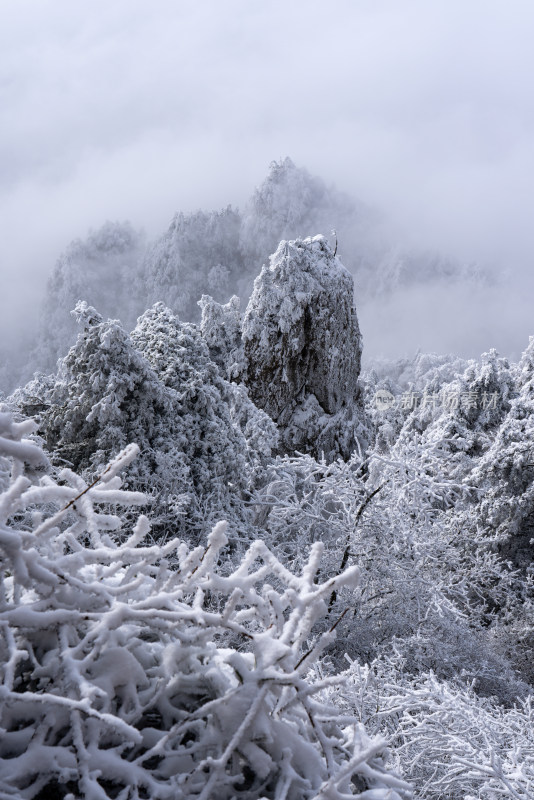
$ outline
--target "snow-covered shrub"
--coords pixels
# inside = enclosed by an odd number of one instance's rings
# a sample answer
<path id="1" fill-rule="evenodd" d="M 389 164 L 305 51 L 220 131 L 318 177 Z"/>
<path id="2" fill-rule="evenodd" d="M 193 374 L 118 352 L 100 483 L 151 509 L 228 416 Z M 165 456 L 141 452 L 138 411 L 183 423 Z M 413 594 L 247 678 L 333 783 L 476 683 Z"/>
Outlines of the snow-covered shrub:
<path id="1" fill-rule="evenodd" d="M 452 355 L 439 355 L 432 353 L 417 353 L 414 358 L 391 361 L 373 358 L 361 377 L 363 402 L 372 426 L 375 439 L 375 446 L 382 451 L 387 451 L 395 443 L 404 424 L 413 417 L 414 421 L 412 427 L 419 431 L 426 427 L 433 418 L 434 398 L 441 398 L 445 387 L 465 372 L 469 362 Z M 380 391 L 389 393 L 390 408 L 379 403 Z"/>
<path id="2" fill-rule="evenodd" d="M 405 656 L 405 672 L 415 674 L 433 669 L 440 677 L 462 676 L 463 680 L 476 680 L 480 693 L 497 694 L 507 702 L 527 686 L 517 678 L 494 625 L 494 608 L 500 608 L 505 619 L 515 578 L 482 538 L 445 511 L 451 505 L 465 503 L 466 488 L 446 476 L 446 465 L 435 464 L 433 474 L 418 466 L 416 461 L 390 461 L 376 455 L 363 459 L 355 455 L 347 462 L 321 463 L 308 456 L 280 459 L 269 468 L 266 484 L 254 494 L 256 522 L 279 557 L 294 569 L 301 568 L 301 556 L 310 542 L 324 542 L 323 578 L 331 577 L 351 563 L 361 564 L 363 574 L 358 590 L 349 597 L 333 594 L 329 603 L 334 614 L 350 608 L 339 628 L 336 656 L 342 659 L 345 652 L 364 662 L 396 650 Z"/>
<path id="3" fill-rule="evenodd" d="M 111 508 L 144 501 L 142 495 L 121 490 L 118 473 L 139 451 L 131 444 L 89 485 L 68 468 L 60 472 L 57 483 L 41 471 L 47 465 L 43 452 L 21 437 L 35 429 L 31 421 L 16 425 L 7 414 L 0 415 L 0 455 L 3 464 L 11 464 L 7 484 L 0 497 L 0 729 L 0 791 L 3 798 L 51 798 L 183 800 L 231 800 L 342 800 L 353 796 L 366 800 L 395 800 L 409 792 L 409 786 L 384 766 L 385 742 L 381 737 L 369 738 L 356 716 L 340 712 L 320 694 L 335 683 L 335 678 L 312 679 L 310 669 L 333 639 L 336 620 L 323 635 L 314 635 L 314 623 L 325 614 L 330 593 L 358 584 L 359 570 L 353 566 L 327 582 L 316 582 L 322 546 L 315 544 L 301 574 L 292 573 L 258 540 L 235 570 L 218 568 L 226 538 L 224 521 L 215 526 L 205 545 L 192 549 L 175 539 L 162 546 L 143 544 L 150 525 L 142 516 L 129 534 Z"/>
<path id="4" fill-rule="evenodd" d="M 469 800 L 531 800 L 534 788 L 534 712 L 532 695 L 518 701 L 511 708 L 503 707 L 490 698 L 481 698 L 467 686 L 438 680 L 432 673 L 411 678 L 405 673 L 401 659 L 394 657 L 388 661 L 377 661 L 365 667 L 353 661 L 350 666 L 352 690 L 345 695 L 348 711 L 356 714 L 369 731 L 386 736 L 395 743 L 394 756 L 398 767 L 415 785 L 414 797 L 423 800 L 449 800 L 454 797 Z"/>
<path id="5" fill-rule="evenodd" d="M 176 514 L 181 513 L 184 527 L 203 529 L 211 527 L 210 516 L 225 508 L 227 514 L 241 514 L 241 493 L 249 489 L 261 464 L 269 455 L 276 442 L 276 429 L 269 417 L 253 405 L 243 390 L 225 380 L 210 358 L 208 348 L 196 326 L 182 322 L 162 304 L 157 304 L 142 315 L 131 335 L 127 334 L 117 321 L 105 321 L 92 307 L 80 302 L 75 312 L 85 329 L 60 365 L 60 370 L 53 386 L 44 399 L 48 407 L 41 415 L 41 429 L 56 462 L 67 461 L 88 478 L 131 440 L 138 442 L 143 457 L 127 470 L 128 487 L 145 492 L 151 499 L 151 511 L 158 533 L 176 525 Z"/>

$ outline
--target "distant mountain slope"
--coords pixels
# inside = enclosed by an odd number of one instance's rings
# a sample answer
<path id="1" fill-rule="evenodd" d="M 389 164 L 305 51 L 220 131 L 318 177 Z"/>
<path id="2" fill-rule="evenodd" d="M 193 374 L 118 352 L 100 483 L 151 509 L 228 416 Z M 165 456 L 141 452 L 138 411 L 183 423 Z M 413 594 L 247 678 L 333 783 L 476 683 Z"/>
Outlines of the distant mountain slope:
<path id="1" fill-rule="evenodd" d="M 206 293 L 219 302 L 227 302 L 234 293 L 246 301 L 252 292 L 253 280 L 281 241 L 323 234 L 328 236 L 354 278 L 359 307 L 368 300 L 389 296 L 399 289 L 469 280 L 478 285 L 490 280 L 490 276 L 475 265 L 466 265 L 434 253 L 405 251 L 388 236 L 384 219 L 375 211 L 331 186 L 286 158 L 271 164 L 267 177 L 255 191 L 243 212 L 229 206 L 221 211 L 202 211 L 176 214 L 166 232 L 150 244 L 128 223 L 107 222 L 84 240 L 76 239 L 59 258 L 49 281 L 42 308 L 38 340 L 29 355 L 6 354 L 6 365 L 0 372 L 0 388 L 7 390 L 26 380 L 36 371 L 53 372 L 58 358 L 64 356 L 75 339 L 75 325 L 69 313 L 80 299 L 98 307 L 107 317 L 120 319 L 125 328 L 132 329 L 138 315 L 156 302 L 163 302 L 184 321 L 199 321 L 198 300 Z"/>

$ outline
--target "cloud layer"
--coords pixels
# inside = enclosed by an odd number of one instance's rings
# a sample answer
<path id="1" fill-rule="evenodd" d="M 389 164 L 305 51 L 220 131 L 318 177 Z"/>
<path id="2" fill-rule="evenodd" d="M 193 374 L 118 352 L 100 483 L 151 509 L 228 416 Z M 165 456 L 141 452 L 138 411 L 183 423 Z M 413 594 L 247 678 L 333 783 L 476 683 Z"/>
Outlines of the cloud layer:
<path id="1" fill-rule="evenodd" d="M 0 209 L 1 333 L 22 328 L 34 312 L 55 259 L 68 242 L 108 219 L 128 219 L 152 235 L 164 229 L 174 211 L 242 203 L 264 175 L 270 160 L 290 154 L 294 161 L 387 212 L 398 239 L 468 259 L 494 262 L 510 271 L 512 341 L 527 340 L 529 309 L 513 305 L 514 287 L 527 280 L 534 257 L 534 228 L 530 221 L 534 167 L 534 100 L 530 84 L 534 68 L 534 6 L 525 2 L 394 0 L 349 0 L 252 3 L 248 0 L 160 0 L 152 5 L 140 0 L 97 1 L 85 6 L 65 0 L 7 0 L 0 11 Z M 484 324 L 484 308 L 473 309 L 474 318 Z"/>

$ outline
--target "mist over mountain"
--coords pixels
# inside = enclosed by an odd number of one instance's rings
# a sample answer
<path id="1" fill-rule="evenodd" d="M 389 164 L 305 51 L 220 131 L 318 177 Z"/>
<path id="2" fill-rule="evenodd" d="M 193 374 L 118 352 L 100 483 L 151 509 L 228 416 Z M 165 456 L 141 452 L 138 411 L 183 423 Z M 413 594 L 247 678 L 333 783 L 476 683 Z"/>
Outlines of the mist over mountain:
<path id="1" fill-rule="evenodd" d="M 36 343 L 5 350 L 1 385 L 8 391 L 36 371 L 47 372 L 54 370 L 57 359 L 64 355 L 76 337 L 76 325 L 70 313 L 79 300 L 85 300 L 106 316 L 119 319 L 126 328 L 132 329 L 138 316 L 156 302 L 163 302 L 184 321 L 200 320 L 199 300 L 204 293 L 223 303 L 235 294 L 246 302 L 252 291 L 253 281 L 281 240 L 326 234 L 354 278 L 356 301 L 364 323 L 365 357 L 384 356 L 392 358 L 414 354 L 419 348 L 470 355 L 478 354 L 479 344 L 465 316 L 450 323 L 468 294 L 475 316 L 479 314 L 476 303 L 486 296 L 494 303 L 500 280 L 494 270 L 428 251 L 408 250 L 395 243 L 383 215 L 298 166 L 288 157 L 271 165 L 267 176 L 242 210 L 227 207 L 219 211 L 176 212 L 167 231 L 151 242 L 127 222 L 107 222 L 84 239 L 75 239 L 60 256 L 47 283 L 46 294 L 42 302 Z M 411 324 L 402 319 L 408 308 Z"/>

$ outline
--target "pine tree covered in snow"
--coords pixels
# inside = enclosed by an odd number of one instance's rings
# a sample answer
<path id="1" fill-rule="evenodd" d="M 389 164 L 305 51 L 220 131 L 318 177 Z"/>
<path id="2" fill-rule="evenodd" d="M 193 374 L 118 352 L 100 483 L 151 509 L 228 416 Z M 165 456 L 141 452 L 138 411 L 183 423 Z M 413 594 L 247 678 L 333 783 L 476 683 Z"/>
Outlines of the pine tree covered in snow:
<path id="1" fill-rule="evenodd" d="M 199 303 L 201 310 L 201 319 L 200 328 L 204 339 L 208 345 L 211 358 L 219 367 L 222 373 L 230 380 L 238 380 L 243 378 L 244 364 L 244 357 L 242 341 L 242 315 L 240 311 L 240 298 L 234 295 L 227 304 L 220 304 L 209 295 L 203 295 Z"/>
<path id="2" fill-rule="evenodd" d="M 499 427 L 510 409 L 511 399 L 515 393 L 514 380 L 507 361 L 493 350 L 482 355 L 479 362 L 470 361 L 458 375 L 452 377 L 448 369 L 432 369 L 426 372 L 423 381 L 419 383 L 420 390 L 408 392 L 414 397 L 413 408 L 409 409 L 394 446 L 396 454 L 418 450 L 419 466 L 424 467 L 424 459 L 441 459 L 450 477 L 469 483 L 471 471 L 491 445 Z"/>
<path id="3" fill-rule="evenodd" d="M 194 324 L 183 323 L 162 304 L 158 304 L 142 315 L 131 335 L 132 343 L 152 366 L 161 382 L 179 398 L 181 406 L 177 411 L 187 440 L 184 446 L 190 465 L 190 475 L 196 488 L 205 498 L 219 481 L 246 489 L 253 468 L 265 464 L 276 444 L 278 437 L 276 427 L 269 418 L 249 400 L 247 393 L 221 376 L 219 369 L 211 359 L 208 347 L 198 328 Z"/>
<path id="4" fill-rule="evenodd" d="M 532 516 L 534 512 L 534 428 L 533 424 L 534 400 L 533 388 L 534 384 L 534 341 L 531 337 L 531 342 L 512 373 L 514 380 L 506 405 L 506 412 L 497 418 L 500 423 L 486 451 L 475 466 L 471 479 L 480 489 L 483 496 L 478 510 L 480 523 L 490 537 L 494 537 L 501 555 L 525 572 L 531 572 L 534 552 L 532 542 L 534 531 Z"/>

